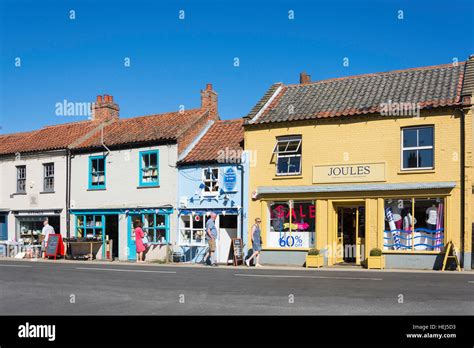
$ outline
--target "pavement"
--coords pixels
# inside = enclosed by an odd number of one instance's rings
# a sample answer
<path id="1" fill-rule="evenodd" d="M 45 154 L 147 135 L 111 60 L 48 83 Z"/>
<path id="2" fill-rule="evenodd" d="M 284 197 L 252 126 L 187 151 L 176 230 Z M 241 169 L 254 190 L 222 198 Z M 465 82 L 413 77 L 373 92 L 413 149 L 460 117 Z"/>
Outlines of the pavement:
<path id="1" fill-rule="evenodd" d="M 9 315 L 249 315 L 474 315 L 474 272 L 407 271 L 403 270 L 369 270 L 358 268 L 336 268 L 306 269 L 299 267 L 266 266 L 261 268 L 224 266 L 214 267 L 186 264 L 140 264 L 124 262 L 78 261 L 58 260 L 54 261 L 2 259 L 0 263 L 0 314 Z"/>

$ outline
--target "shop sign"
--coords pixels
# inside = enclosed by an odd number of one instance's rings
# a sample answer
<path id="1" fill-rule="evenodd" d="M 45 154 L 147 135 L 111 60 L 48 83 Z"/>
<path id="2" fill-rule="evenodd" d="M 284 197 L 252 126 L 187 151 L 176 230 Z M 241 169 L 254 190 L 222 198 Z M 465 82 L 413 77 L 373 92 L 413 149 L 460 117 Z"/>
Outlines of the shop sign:
<path id="1" fill-rule="evenodd" d="M 351 164 L 329 165 L 317 165 L 313 166 L 313 183 L 333 183 L 356 182 L 375 182 L 386 181 L 385 176 L 385 163 L 381 162 L 379 163 L 367 163 Z"/>
<path id="2" fill-rule="evenodd" d="M 14 212 L 15 215 L 20 216 L 39 216 L 56 215 L 60 215 L 58 214 L 61 212 L 57 211 L 37 210 L 39 211 L 32 210 L 34 211 L 18 211 Z"/>
<path id="3" fill-rule="evenodd" d="M 232 168 L 228 168 L 225 172 L 223 182 L 225 191 L 229 192 L 230 191 L 235 191 L 236 183 L 237 179 L 237 175 L 234 169 Z"/>

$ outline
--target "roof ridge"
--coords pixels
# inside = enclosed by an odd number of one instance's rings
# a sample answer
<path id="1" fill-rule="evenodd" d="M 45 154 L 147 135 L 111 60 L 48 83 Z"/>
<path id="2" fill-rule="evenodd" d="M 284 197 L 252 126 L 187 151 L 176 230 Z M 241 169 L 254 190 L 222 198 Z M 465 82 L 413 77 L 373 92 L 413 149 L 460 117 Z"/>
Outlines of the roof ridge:
<path id="1" fill-rule="evenodd" d="M 181 113 L 181 111 L 168 111 L 170 112 L 165 112 L 161 113 L 153 114 L 138 116 L 134 116 L 126 118 L 120 118 L 116 121 L 120 122 L 130 120 L 143 118 L 160 116 L 165 115 L 179 113 Z M 204 110 L 201 108 L 193 108 L 191 109 L 183 110 L 182 113 L 187 113 L 196 111 L 200 110 Z"/>
<path id="2" fill-rule="evenodd" d="M 375 76 L 387 74 L 393 74 L 412 71 L 441 69 L 441 68 L 450 66 L 457 67 L 452 63 L 448 63 L 444 64 L 428 66 L 408 68 L 406 69 L 399 69 L 380 72 L 369 73 L 356 75 L 347 76 L 332 78 L 321 80 L 311 82 L 302 84 L 298 83 L 292 84 L 285 84 L 286 87 L 302 87 L 329 82 L 340 80 L 361 78 L 364 77 Z M 466 63 L 464 62 L 458 62 L 457 65 L 463 65 Z"/>

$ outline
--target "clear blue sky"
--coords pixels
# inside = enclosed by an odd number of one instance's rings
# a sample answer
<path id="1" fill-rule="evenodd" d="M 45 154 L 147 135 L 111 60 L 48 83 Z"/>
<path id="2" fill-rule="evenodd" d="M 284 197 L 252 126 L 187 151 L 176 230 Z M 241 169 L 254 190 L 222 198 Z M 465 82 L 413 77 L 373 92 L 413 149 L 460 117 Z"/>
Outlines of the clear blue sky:
<path id="1" fill-rule="evenodd" d="M 85 117 L 55 117 L 55 103 L 65 100 L 76 102 L 93 102 L 97 94 L 111 94 L 120 106 L 122 118 L 176 110 L 182 104 L 189 109 L 200 105 L 200 90 L 210 81 L 219 95 L 219 111 L 223 119 L 242 117 L 251 109 L 270 85 L 275 82 L 297 83 L 300 71 L 306 70 L 314 80 L 404 68 L 449 63 L 456 57 L 461 61 L 473 53 L 473 0 L 345 1 L 132 1 L 44 1 L 0 0 L 0 133 L 8 133 L 33 129 L 46 125 L 81 120 Z M 76 10 L 76 20 L 69 20 L 69 10 Z M 131 67 L 124 67 L 125 56 L 131 58 Z M 288 10 L 294 10 L 295 20 L 288 20 Z M 22 67 L 15 67 L 15 57 L 21 58 Z M 180 9 L 185 11 L 185 21 L 178 18 Z M 234 67 L 234 57 L 240 58 L 240 67 Z M 349 67 L 343 67 L 343 57 L 349 58 Z M 397 19 L 399 9 L 403 11 L 404 20 Z"/>

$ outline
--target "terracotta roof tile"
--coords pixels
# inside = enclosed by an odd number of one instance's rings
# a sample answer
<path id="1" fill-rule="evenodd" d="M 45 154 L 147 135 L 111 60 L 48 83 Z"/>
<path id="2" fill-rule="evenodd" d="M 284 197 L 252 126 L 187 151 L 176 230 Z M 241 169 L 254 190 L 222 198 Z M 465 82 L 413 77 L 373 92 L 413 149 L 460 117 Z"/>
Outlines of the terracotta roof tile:
<path id="1" fill-rule="evenodd" d="M 124 144 L 143 143 L 153 141 L 176 141 L 181 133 L 193 125 L 196 121 L 208 112 L 203 109 L 193 109 L 181 112 L 173 112 L 123 119 L 119 119 L 105 125 L 103 131 L 104 143 L 108 146 L 115 146 Z M 81 142 L 71 147 L 78 149 L 101 147 L 101 142 L 102 132 L 98 131 L 93 135 Z"/>
<path id="2" fill-rule="evenodd" d="M 234 120 L 223 120 L 215 122 L 206 133 L 187 155 L 184 159 L 180 161 L 180 164 L 189 164 L 207 162 L 217 162 L 222 151 L 228 151 L 229 156 L 233 157 L 233 151 L 238 151 L 239 155 L 243 149 L 242 145 L 244 137 L 243 123 L 243 119 L 236 119 Z"/>

